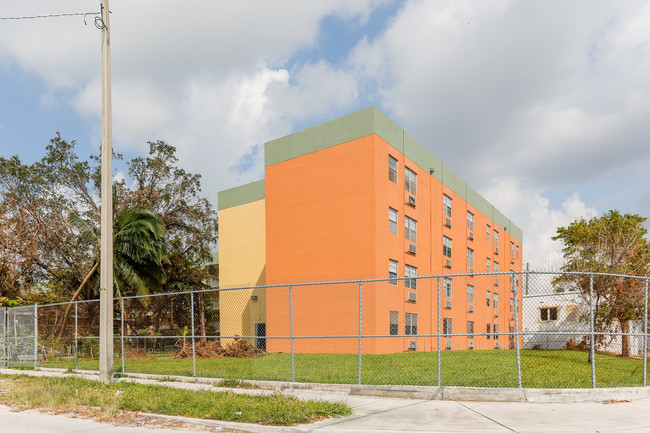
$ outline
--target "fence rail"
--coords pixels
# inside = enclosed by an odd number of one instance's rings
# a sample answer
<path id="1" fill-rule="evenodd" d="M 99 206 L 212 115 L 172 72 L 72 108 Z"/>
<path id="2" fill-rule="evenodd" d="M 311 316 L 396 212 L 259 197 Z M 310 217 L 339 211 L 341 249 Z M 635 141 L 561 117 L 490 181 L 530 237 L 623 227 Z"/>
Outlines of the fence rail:
<path id="1" fill-rule="evenodd" d="M 648 320 L 648 277 L 607 274 L 560 273 L 551 271 L 524 272 L 479 273 L 238 287 L 116 298 L 114 304 L 115 367 L 123 372 L 279 381 L 360 384 L 488 387 L 575 388 L 627 386 L 647 386 Z M 99 346 L 99 301 L 83 301 L 0 309 L 0 362 L 7 367 L 54 367 L 97 370 Z"/>

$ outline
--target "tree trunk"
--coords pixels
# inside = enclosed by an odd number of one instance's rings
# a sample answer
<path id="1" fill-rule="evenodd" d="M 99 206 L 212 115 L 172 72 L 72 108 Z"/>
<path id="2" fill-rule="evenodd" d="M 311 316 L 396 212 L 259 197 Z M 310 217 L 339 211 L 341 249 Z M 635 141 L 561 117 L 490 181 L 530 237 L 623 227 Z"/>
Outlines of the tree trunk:
<path id="1" fill-rule="evenodd" d="M 206 336 L 206 327 L 204 297 L 203 293 L 199 292 L 197 297 L 199 305 L 200 327 L 200 332 L 201 336 L 202 336 L 204 340 Z"/>
<path id="2" fill-rule="evenodd" d="M 631 352 L 630 341 L 630 335 L 621 335 L 621 357 L 630 357 Z M 622 320 L 620 322 L 621 332 L 624 334 L 629 334 L 630 330 L 630 320 Z"/>
<path id="3" fill-rule="evenodd" d="M 59 333 L 58 338 L 61 338 L 65 329 L 66 322 L 73 305 L 73 302 L 77 299 L 81 292 L 85 287 L 92 276 L 96 271 L 100 265 L 100 261 L 98 260 L 86 276 L 75 293 L 74 294 L 69 302 L 62 320 L 61 327 Z"/>

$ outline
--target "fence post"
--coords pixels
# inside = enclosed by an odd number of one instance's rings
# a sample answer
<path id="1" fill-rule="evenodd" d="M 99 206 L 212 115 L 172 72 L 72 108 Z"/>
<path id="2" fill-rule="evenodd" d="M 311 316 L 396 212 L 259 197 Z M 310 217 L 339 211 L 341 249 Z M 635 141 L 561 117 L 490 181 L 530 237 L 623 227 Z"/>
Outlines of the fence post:
<path id="1" fill-rule="evenodd" d="M 437 386 L 441 388 L 441 333 L 440 335 L 441 327 L 441 281 L 440 277 L 437 277 Z"/>
<path id="2" fill-rule="evenodd" d="M 289 285 L 289 293 L 290 315 L 290 332 L 291 354 L 291 370 L 292 382 L 295 382 L 295 363 L 294 340 L 294 329 L 293 312 L 292 291 L 292 287 L 293 286 Z"/>
<path id="3" fill-rule="evenodd" d="M 196 377 L 196 363 L 195 340 L 195 334 L 194 311 L 194 292 L 191 292 L 191 332 L 192 352 L 193 372 L 193 376 Z"/>
<path id="4" fill-rule="evenodd" d="M 124 299 L 120 299 L 121 305 L 121 312 L 120 316 L 121 326 L 120 336 L 121 342 L 121 355 L 122 367 L 121 372 L 125 374 L 125 362 L 124 341 Z"/>
<path id="5" fill-rule="evenodd" d="M 361 385 L 362 356 L 362 299 L 363 283 L 359 281 L 359 326 L 358 349 L 358 384 Z"/>
<path id="6" fill-rule="evenodd" d="M 647 386 L 646 380 L 647 381 L 646 377 L 648 373 L 648 279 L 646 276 L 645 283 L 645 287 L 643 293 L 643 386 Z"/>
<path id="7" fill-rule="evenodd" d="M 75 369 L 78 370 L 79 368 L 78 346 L 78 302 L 74 300 L 75 313 L 75 317 L 74 321 L 75 325 L 75 336 L 74 340 L 75 344 Z"/>
<path id="8" fill-rule="evenodd" d="M 519 388 L 522 388 L 521 356 L 520 349 L 520 338 L 519 321 L 518 317 L 519 313 L 519 305 L 517 291 L 517 281 L 516 274 L 512 272 L 512 276 L 511 278 L 514 301 L 515 338 L 516 340 L 515 344 L 516 352 L 517 378 Z"/>
<path id="9" fill-rule="evenodd" d="M 596 362 L 595 357 L 595 329 L 594 322 L 593 299 L 593 274 L 590 274 L 589 289 L 589 303 L 590 325 L 590 354 L 591 364 L 592 386 L 594 388 L 596 388 L 596 377 L 595 366 Z"/>
<path id="10" fill-rule="evenodd" d="M 34 368 L 36 369 L 38 365 L 38 305 L 34 303 Z"/>

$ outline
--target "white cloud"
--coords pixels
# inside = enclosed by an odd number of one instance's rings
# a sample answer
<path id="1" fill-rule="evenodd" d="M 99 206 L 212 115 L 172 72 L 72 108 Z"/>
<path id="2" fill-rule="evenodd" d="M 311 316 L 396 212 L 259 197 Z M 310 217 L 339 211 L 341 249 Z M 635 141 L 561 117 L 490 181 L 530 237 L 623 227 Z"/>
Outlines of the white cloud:
<path id="1" fill-rule="evenodd" d="M 530 263 L 532 268 L 536 269 L 545 268 L 559 268 L 562 264 L 561 244 L 551 239 L 556 233 L 558 227 L 566 226 L 576 219 L 583 218 L 588 219 L 597 216 L 597 211 L 593 208 L 588 207 L 580 198 L 577 192 L 566 198 L 559 209 L 552 207 L 548 198 L 544 197 L 544 192 L 538 188 L 523 185 L 520 181 L 512 178 L 503 178 L 492 184 L 483 191 L 484 196 L 521 228 L 524 236 L 523 244 L 524 261 Z"/>

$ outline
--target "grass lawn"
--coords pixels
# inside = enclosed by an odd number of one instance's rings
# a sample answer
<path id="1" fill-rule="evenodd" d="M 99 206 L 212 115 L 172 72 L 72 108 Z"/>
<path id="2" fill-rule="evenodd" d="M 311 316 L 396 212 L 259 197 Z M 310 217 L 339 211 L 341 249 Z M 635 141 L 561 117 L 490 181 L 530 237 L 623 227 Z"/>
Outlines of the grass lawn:
<path id="1" fill-rule="evenodd" d="M 14 405 L 23 408 L 43 408 L 55 411 L 64 411 L 82 408 L 89 409 L 101 417 L 110 417 L 122 410 L 140 412 L 146 412 L 218 420 L 275 425 L 289 425 L 314 422 L 324 418 L 340 417 L 351 414 L 351 409 L 344 404 L 319 401 L 300 401 L 299 399 L 278 394 L 266 395 L 243 395 L 227 392 L 197 391 L 131 383 L 120 383 L 102 384 L 96 381 L 72 378 L 12 376 L 0 376 L 0 403 Z"/>
<path id="2" fill-rule="evenodd" d="M 478 350 L 474 351 L 450 351 L 441 353 L 441 378 L 443 386 L 490 387 L 517 387 L 516 352 L 511 350 Z M 587 363 L 588 351 L 544 350 L 521 350 L 522 386 L 529 388 L 591 388 L 591 366 Z M 437 352 L 412 352 L 381 355 L 362 355 L 361 383 L 383 385 L 437 385 Z M 268 354 L 260 358 L 252 359 L 224 358 L 196 360 L 197 376 L 249 380 L 291 381 L 291 354 Z M 358 384 L 358 354 L 295 354 L 295 381 L 300 382 Z M 596 353 L 596 378 L 598 387 L 642 386 L 642 360 L 628 359 Z M 165 356 L 157 356 L 150 359 L 125 359 L 125 372 L 166 375 L 193 376 L 192 359 L 176 359 Z M 75 368 L 74 359 L 58 359 L 39 364 L 48 367 Z M 79 359 L 79 369 L 98 370 L 98 360 Z M 121 358 L 115 358 L 115 371 L 121 371 Z"/>

